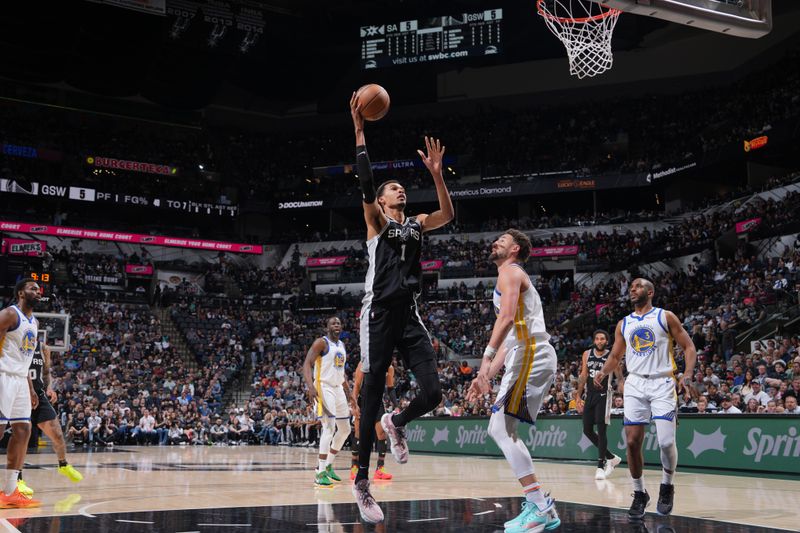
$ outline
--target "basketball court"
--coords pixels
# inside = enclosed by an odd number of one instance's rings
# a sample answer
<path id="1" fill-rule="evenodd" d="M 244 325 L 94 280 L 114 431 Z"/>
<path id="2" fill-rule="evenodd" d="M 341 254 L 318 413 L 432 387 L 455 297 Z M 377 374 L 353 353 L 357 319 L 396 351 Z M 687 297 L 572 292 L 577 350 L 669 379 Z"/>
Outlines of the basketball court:
<path id="1" fill-rule="evenodd" d="M 394 480 L 373 482 L 374 494 L 386 511 L 386 523 L 374 526 L 361 523 L 347 479 L 326 490 L 313 487 L 316 450 L 275 446 L 237 447 L 123 447 L 106 452 L 70 452 L 71 461 L 86 477 L 79 485 L 73 485 L 56 473 L 56 457 L 49 451 L 28 455 L 25 477 L 44 504 L 38 509 L 0 511 L 0 531 L 21 532 L 79 531 L 84 533 L 112 531 L 206 532 L 215 531 L 329 531 L 348 532 L 381 531 L 495 531 L 520 512 L 519 487 L 502 458 L 465 457 L 413 454 L 407 465 L 395 465 L 391 459 L 386 464 Z M 662 518 L 651 511 L 642 523 L 630 524 L 626 515 L 631 493 L 629 475 L 622 464 L 607 481 L 594 481 L 595 464 L 536 461 L 537 474 L 556 499 L 562 522 L 561 531 L 679 531 L 762 532 L 796 529 L 800 495 L 797 481 L 737 475 L 677 472 L 674 515 Z M 336 463 L 340 474 L 348 473 L 350 454 L 346 449 Z M 659 471 L 648 471 L 644 477 L 651 491 L 656 491 Z"/>

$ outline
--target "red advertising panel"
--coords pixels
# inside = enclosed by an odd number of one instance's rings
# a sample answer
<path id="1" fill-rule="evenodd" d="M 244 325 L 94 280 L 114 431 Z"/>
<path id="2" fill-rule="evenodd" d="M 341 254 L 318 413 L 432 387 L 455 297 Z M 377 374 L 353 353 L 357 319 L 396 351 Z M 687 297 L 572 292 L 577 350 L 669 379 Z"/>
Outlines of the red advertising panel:
<path id="1" fill-rule="evenodd" d="M 308 267 L 317 267 L 340 266 L 346 262 L 347 256 L 335 256 L 333 257 L 311 258 L 307 258 L 306 265 Z"/>
<path id="2" fill-rule="evenodd" d="M 578 246 L 557 246 L 551 247 L 532 248 L 530 255 L 532 257 L 547 257 L 570 256 L 577 255 L 579 250 Z"/>
<path id="3" fill-rule="evenodd" d="M 263 253 L 263 246 L 256 245 L 196 239 L 126 233 L 106 230 L 86 229 L 62 226 L 41 225 L 16 222 L 0 222 L 0 231 L 56 236 L 78 239 L 87 239 L 164 246 L 239 253 L 259 254 Z"/>
<path id="4" fill-rule="evenodd" d="M 24 239 L 6 238 L 2 240 L 2 254 L 15 255 L 38 256 L 46 251 L 46 242 L 34 240 Z"/>

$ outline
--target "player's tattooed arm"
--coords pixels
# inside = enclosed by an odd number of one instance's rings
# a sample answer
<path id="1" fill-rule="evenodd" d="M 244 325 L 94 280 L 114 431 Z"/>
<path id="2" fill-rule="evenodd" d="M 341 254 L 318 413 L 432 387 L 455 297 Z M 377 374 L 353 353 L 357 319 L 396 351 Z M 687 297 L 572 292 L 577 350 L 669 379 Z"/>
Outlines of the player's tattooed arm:
<path id="1" fill-rule="evenodd" d="M 57 402 L 58 395 L 52 387 L 51 372 L 51 350 L 47 345 L 43 345 L 42 350 L 43 360 L 42 379 L 44 386 L 46 395 L 53 405 Z"/>

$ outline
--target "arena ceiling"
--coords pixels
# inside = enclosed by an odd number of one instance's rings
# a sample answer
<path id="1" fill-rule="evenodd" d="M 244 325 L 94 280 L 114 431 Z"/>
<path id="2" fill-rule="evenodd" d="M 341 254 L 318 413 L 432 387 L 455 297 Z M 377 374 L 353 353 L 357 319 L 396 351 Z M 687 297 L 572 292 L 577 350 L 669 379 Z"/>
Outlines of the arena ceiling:
<path id="1" fill-rule="evenodd" d="M 445 4 L 419 0 L 350 0 L 331 2 L 304 0 L 233 0 L 226 2 L 208 1 L 209 5 L 225 4 L 236 13 L 242 6 L 263 14 L 264 32 L 242 52 L 246 33 L 233 27 L 214 40 L 214 24 L 203 20 L 206 2 L 194 0 L 166 0 L 169 5 L 198 5 L 200 15 L 181 28 L 175 15 L 157 16 L 84 1 L 47 3 L 47 10 L 27 1 L 5 6 L 0 22 L 0 77 L 39 86 L 60 86 L 109 97 L 146 100 L 173 109 L 199 109 L 211 104 L 243 109 L 267 103 L 276 113 L 303 105 L 325 109 L 345 93 L 367 79 L 391 85 L 402 100 L 410 104 L 435 101 L 437 74 L 456 69 L 564 56 L 563 48 L 534 13 L 533 2 L 457 0 Z M 502 53 L 492 57 L 444 61 L 417 67 L 395 67 L 364 72 L 360 67 L 360 25 L 385 23 L 499 7 L 504 10 L 504 37 Z M 615 33 L 614 49 L 629 50 L 642 46 L 647 35 L 666 26 L 666 22 L 632 15 L 622 18 Z M 666 38 L 677 39 L 696 30 L 676 26 Z"/>

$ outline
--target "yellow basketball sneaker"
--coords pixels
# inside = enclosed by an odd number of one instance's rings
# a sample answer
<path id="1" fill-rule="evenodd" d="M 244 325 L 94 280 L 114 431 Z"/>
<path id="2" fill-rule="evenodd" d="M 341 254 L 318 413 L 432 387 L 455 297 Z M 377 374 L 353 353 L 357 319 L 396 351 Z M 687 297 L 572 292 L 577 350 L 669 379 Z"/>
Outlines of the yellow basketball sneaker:
<path id="1" fill-rule="evenodd" d="M 74 483 L 78 483 L 83 479 L 83 475 L 74 468 L 71 464 L 67 464 L 58 468 L 58 473 L 66 477 Z"/>
<path id="2" fill-rule="evenodd" d="M 23 479 L 18 479 L 17 484 L 17 488 L 22 495 L 27 498 L 33 498 L 34 490 L 28 486 Z"/>

